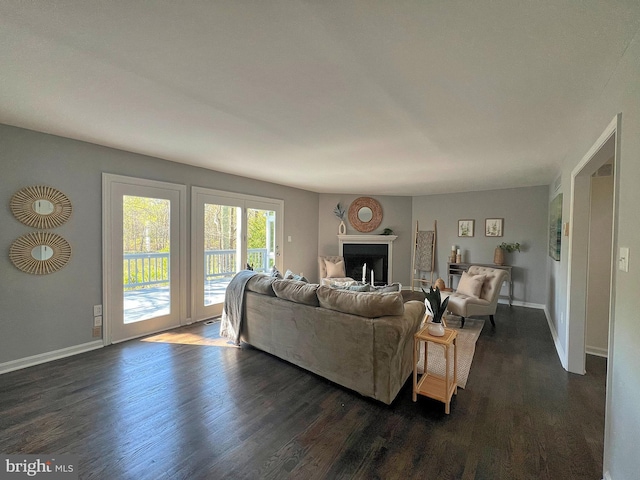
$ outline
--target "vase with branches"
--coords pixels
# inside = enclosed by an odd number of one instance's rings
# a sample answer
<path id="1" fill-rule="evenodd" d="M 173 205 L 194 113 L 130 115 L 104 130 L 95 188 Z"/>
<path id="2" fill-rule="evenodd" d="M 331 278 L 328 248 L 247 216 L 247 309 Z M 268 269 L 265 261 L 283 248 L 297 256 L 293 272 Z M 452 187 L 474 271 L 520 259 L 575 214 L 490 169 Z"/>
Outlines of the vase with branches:
<path id="1" fill-rule="evenodd" d="M 344 218 L 346 214 L 346 209 L 341 206 L 340 202 L 339 201 L 333 211 L 336 217 L 340 219 L 339 230 L 339 235 L 345 235 L 346 233 L 346 226 L 344 222 Z"/>

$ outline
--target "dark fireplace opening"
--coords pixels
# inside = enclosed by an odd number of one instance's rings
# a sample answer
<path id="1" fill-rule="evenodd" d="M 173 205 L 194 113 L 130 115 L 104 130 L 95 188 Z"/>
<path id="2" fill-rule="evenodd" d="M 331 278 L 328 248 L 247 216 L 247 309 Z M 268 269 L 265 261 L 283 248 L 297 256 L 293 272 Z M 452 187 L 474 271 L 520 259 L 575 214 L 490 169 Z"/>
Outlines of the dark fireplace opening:
<path id="1" fill-rule="evenodd" d="M 371 272 L 373 271 L 374 275 L 375 285 L 386 285 L 388 277 L 388 244 L 355 244 L 345 243 L 343 246 L 343 256 L 345 260 L 345 268 L 347 276 L 362 282 L 363 274 L 363 267 L 366 263 L 365 272 L 365 283 L 371 283 Z"/>

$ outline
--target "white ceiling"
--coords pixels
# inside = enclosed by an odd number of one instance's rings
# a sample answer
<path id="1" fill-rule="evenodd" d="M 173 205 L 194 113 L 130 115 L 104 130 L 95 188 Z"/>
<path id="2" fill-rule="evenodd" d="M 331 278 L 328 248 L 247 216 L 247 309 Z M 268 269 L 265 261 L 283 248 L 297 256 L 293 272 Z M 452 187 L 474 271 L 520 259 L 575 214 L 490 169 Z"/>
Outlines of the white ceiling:
<path id="1" fill-rule="evenodd" d="M 0 122 L 230 173 L 326 193 L 415 195 L 549 184 L 556 175 L 586 108 L 601 92 L 640 25 L 639 0 L 467 0 L 268 1 L 82 0 L 0 0 Z"/>

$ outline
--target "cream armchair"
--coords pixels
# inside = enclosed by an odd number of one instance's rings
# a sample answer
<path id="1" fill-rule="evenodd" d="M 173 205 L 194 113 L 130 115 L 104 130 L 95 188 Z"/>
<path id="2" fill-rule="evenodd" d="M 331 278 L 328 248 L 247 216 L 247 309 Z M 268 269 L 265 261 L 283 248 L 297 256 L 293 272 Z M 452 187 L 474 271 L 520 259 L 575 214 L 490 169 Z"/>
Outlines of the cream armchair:
<path id="1" fill-rule="evenodd" d="M 456 291 L 449 296 L 448 310 L 452 313 L 461 317 L 461 328 L 464 327 L 465 317 L 477 315 L 489 315 L 492 325 L 495 326 L 494 313 L 495 315 L 500 292 L 502 285 L 508 274 L 505 270 L 486 267 L 474 266 L 470 266 L 468 272 L 464 272 L 461 278 Z"/>
<path id="2" fill-rule="evenodd" d="M 341 256 L 318 256 L 318 262 L 320 277 L 320 285 L 329 285 L 333 282 L 343 282 L 354 281 L 354 279 L 346 276 L 344 258 Z"/>

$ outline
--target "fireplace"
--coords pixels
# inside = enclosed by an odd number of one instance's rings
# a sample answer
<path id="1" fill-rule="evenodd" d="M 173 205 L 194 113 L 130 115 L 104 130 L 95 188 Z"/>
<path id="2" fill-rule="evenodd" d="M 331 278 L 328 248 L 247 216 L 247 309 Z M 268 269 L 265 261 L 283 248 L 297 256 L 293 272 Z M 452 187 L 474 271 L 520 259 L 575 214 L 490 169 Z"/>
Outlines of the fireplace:
<path id="1" fill-rule="evenodd" d="M 385 244 L 364 244 L 351 243 L 343 245 L 343 255 L 345 262 L 346 275 L 357 280 L 362 280 L 363 274 L 366 282 L 370 284 L 372 271 L 374 275 L 375 284 L 380 285 L 385 285 L 388 277 L 388 253 L 389 247 Z"/>
<path id="2" fill-rule="evenodd" d="M 347 276 L 355 279 L 361 282 L 363 275 L 363 267 L 366 263 L 365 274 L 365 281 L 370 284 L 371 278 L 371 272 L 373 272 L 376 285 L 383 285 L 392 283 L 392 243 L 398 237 L 394 235 L 339 235 L 339 254 L 345 258 L 345 268 Z"/>

